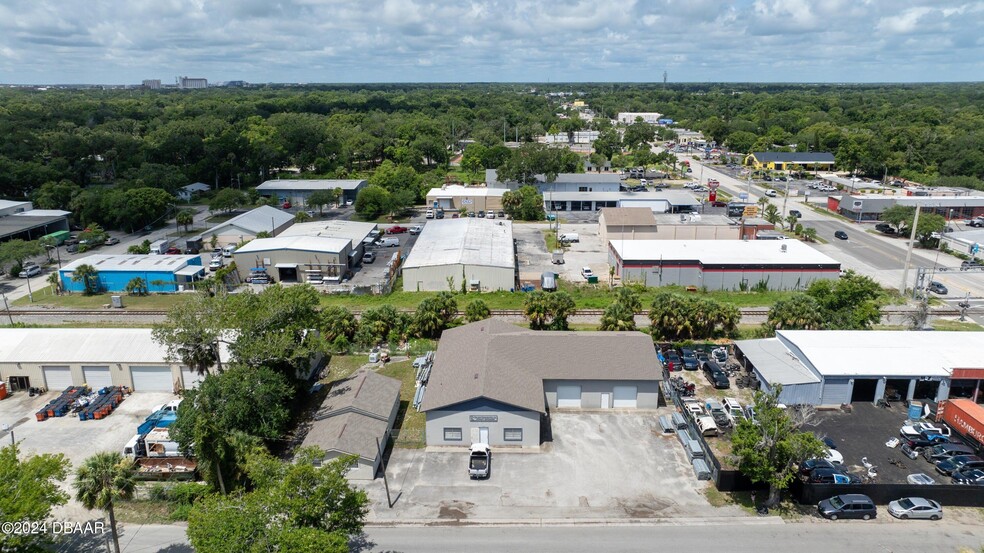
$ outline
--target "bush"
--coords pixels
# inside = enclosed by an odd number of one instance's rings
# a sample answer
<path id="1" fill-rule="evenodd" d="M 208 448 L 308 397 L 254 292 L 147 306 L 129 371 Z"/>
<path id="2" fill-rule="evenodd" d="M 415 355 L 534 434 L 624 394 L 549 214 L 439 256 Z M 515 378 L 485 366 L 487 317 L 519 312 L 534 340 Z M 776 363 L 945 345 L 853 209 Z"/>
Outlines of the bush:
<path id="1" fill-rule="evenodd" d="M 179 504 L 174 507 L 170 513 L 168 518 L 172 521 L 187 521 L 190 513 L 194 505 L 188 504 Z"/>

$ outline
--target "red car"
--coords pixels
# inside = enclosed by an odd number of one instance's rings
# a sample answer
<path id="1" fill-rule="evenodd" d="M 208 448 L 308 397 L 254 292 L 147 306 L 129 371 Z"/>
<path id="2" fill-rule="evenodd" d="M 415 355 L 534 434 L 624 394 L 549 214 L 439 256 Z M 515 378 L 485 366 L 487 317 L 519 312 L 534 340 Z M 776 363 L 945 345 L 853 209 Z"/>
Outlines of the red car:
<path id="1" fill-rule="evenodd" d="M 282 208 L 285 209 L 290 209 L 292 206 L 291 202 L 287 201 L 282 204 Z"/>
<path id="2" fill-rule="evenodd" d="M 171 247 L 166 250 L 165 254 L 168 255 L 180 255 L 183 253 L 182 252 L 179 248 L 175 247 Z"/>
<path id="3" fill-rule="evenodd" d="M 728 202 L 719 200 L 715 200 L 712 204 L 713 207 L 727 207 Z"/>
<path id="4" fill-rule="evenodd" d="M 388 228 L 386 232 L 388 234 L 395 234 L 406 233 L 409 229 L 405 227 L 397 225 L 392 227 Z"/>

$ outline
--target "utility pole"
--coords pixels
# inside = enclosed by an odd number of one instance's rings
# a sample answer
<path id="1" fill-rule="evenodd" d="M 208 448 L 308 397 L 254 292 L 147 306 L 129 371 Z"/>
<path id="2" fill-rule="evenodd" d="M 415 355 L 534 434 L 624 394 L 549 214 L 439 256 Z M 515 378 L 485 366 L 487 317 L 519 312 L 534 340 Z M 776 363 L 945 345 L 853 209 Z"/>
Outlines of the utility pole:
<path id="1" fill-rule="evenodd" d="M 917 203 L 914 219 L 910 233 L 910 237 L 905 260 L 900 288 L 900 294 L 904 296 L 906 288 L 909 268 L 910 267 L 911 257 L 915 239 L 921 205 Z"/>

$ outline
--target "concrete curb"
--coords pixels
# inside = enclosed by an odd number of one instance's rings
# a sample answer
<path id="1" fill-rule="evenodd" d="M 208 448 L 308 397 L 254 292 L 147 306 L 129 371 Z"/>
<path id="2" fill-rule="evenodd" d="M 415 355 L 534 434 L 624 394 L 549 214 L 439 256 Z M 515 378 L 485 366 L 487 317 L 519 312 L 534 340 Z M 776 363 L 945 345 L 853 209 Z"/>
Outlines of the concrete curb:
<path id="1" fill-rule="evenodd" d="M 365 526 L 379 528 L 394 527 L 545 527 L 602 526 L 606 527 L 633 526 L 698 526 L 721 525 L 759 526 L 782 525 L 786 522 L 779 516 L 765 516 L 763 517 L 713 517 L 671 518 L 550 518 L 508 519 L 403 519 L 388 521 L 366 521 Z"/>

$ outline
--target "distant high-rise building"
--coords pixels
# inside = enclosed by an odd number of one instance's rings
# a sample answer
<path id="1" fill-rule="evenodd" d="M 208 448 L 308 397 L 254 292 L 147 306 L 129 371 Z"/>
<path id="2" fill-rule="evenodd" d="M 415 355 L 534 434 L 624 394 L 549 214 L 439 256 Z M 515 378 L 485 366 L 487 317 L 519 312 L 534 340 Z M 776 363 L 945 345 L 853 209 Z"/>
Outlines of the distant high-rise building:
<path id="1" fill-rule="evenodd" d="M 156 90 L 161 88 L 161 79 L 147 79 L 142 81 L 143 88 L 148 89 Z"/>
<path id="2" fill-rule="evenodd" d="M 208 87 L 208 83 L 206 78 L 191 78 L 184 76 L 176 78 L 176 84 L 179 89 L 204 89 Z"/>

